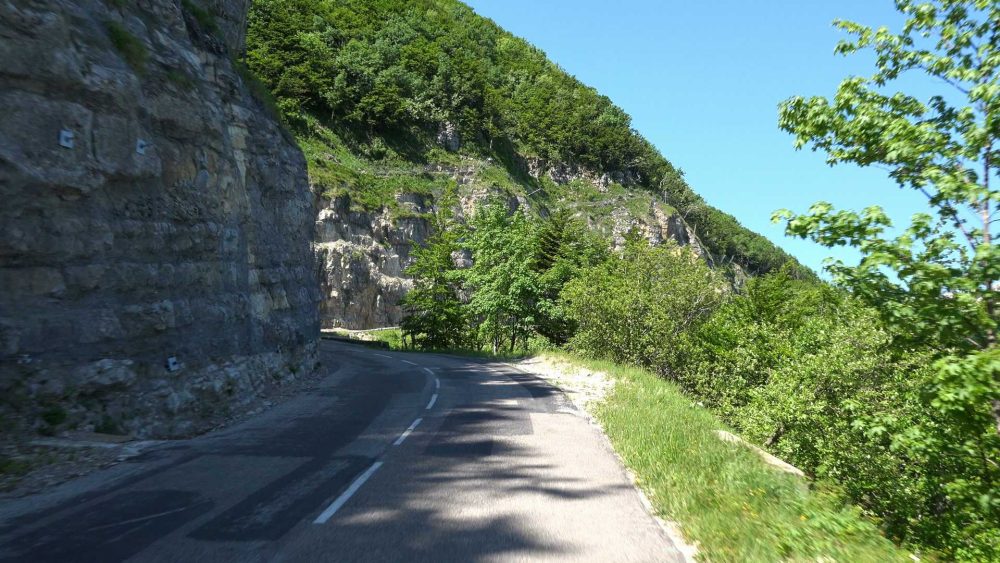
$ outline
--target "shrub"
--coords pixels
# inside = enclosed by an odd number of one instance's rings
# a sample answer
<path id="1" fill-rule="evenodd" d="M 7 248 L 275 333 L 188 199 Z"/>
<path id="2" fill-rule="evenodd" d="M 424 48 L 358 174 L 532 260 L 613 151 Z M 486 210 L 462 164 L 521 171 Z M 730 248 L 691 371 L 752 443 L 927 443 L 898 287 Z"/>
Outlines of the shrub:
<path id="1" fill-rule="evenodd" d="M 42 420 L 51 427 L 55 427 L 63 423 L 67 418 L 67 413 L 62 407 L 57 406 L 46 409 L 41 414 Z"/>
<path id="2" fill-rule="evenodd" d="M 212 13 L 198 5 L 192 0 L 182 0 L 182 5 L 185 10 L 191 14 L 204 31 L 211 33 L 217 32 L 218 28 L 215 17 Z"/>
<path id="3" fill-rule="evenodd" d="M 127 63 L 136 71 L 142 73 L 145 69 L 145 64 L 148 57 L 148 53 L 144 44 L 121 24 L 114 21 L 107 21 L 106 26 L 109 37 L 113 45 L 119 52 Z"/>
<path id="4" fill-rule="evenodd" d="M 973 552 L 972 561 L 996 558 L 997 510 L 994 491 L 1000 472 L 989 460 L 997 459 L 1000 445 L 989 426 L 989 412 L 978 413 L 978 434 L 963 427 L 967 420 L 927 406 L 936 388 L 953 389 L 952 382 L 941 382 L 930 350 L 900 347 L 875 311 L 843 292 L 814 283 L 798 281 L 783 273 L 750 280 L 742 294 L 732 297 L 707 321 L 694 330 L 672 373 L 687 391 L 702 399 L 751 440 L 765 446 L 820 481 L 836 483 L 846 498 L 880 521 L 885 534 L 899 542 L 942 552 L 948 559 Z M 959 366 L 951 370 L 956 376 L 985 373 L 981 366 L 966 371 Z"/>
<path id="5" fill-rule="evenodd" d="M 711 269 L 689 249 L 670 242 L 654 248 L 634 234 L 629 239 L 623 252 L 592 268 L 586 269 L 575 279 L 568 283 L 562 294 L 567 313 L 580 326 L 569 342 L 569 347 L 586 355 L 650 368 L 661 373 L 668 371 L 683 348 L 686 332 L 709 316 L 722 299 L 724 286 L 719 274 Z"/>

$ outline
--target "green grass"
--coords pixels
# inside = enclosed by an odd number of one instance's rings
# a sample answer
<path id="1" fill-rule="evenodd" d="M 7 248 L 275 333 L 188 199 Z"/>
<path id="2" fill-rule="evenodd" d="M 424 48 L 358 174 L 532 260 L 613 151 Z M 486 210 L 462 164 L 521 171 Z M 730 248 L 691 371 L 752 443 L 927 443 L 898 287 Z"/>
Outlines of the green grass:
<path id="1" fill-rule="evenodd" d="M 32 466 L 29 462 L 22 459 L 14 459 L 0 456 L 0 475 L 9 476 L 21 476 L 29 472 Z"/>
<path id="2" fill-rule="evenodd" d="M 366 331 L 364 330 L 351 330 L 339 328 L 335 328 L 330 331 L 339 337 L 352 340 L 360 344 L 369 345 L 375 345 L 381 348 L 395 350 L 404 350 L 401 335 L 399 329 L 375 330 Z"/>
<path id="3" fill-rule="evenodd" d="M 144 71 L 148 53 L 144 44 L 132 34 L 120 23 L 113 21 L 109 21 L 105 23 L 108 35 L 113 45 L 119 52 L 128 64 L 135 70 L 140 73 Z"/>
<path id="4" fill-rule="evenodd" d="M 454 187 L 455 181 L 443 174 L 432 174 L 425 171 L 423 165 L 399 159 L 370 160 L 359 155 L 333 130 L 310 118 L 304 127 L 309 132 L 299 132 L 298 141 L 307 162 L 310 182 L 324 197 L 331 198 L 349 196 L 353 209 L 360 211 L 378 211 L 387 208 L 395 218 L 419 216 L 397 202 L 397 196 L 404 194 L 417 194 L 434 197 Z"/>
<path id="5" fill-rule="evenodd" d="M 404 211 L 396 197 L 401 194 L 416 194 L 432 196 L 447 189 L 447 180 L 424 173 L 418 173 L 411 175 L 380 175 L 357 172 L 337 163 L 328 163 L 320 164 L 310 160 L 314 164 L 310 168 L 310 179 L 312 183 L 322 187 L 324 196 L 331 198 L 348 194 L 353 205 L 361 210 L 374 211 L 389 209 L 397 217 L 403 215 Z"/>
<path id="6" fill-rule="evenodd" d="M 445 192 L 456 191 L 465 194 L 481 188 L 493 188 L 510 195 L 534 194 L 530 198 L 549 208 L 562 207 L 581 211 L 606 232 L 614 225 L 610 215 L 614 209 L 624 206 L 635 217 L 648 221 L 653 196 L 647 192 L 612 183 L 603 191 L 586 180 L 578 179 L 559 186 L 546 176 L 537 180 L 513 173 L 500 161 L 487 160 L 486 156 L 450 153 L 432 144 L 422 147 L 421 157 L 415 159 L 406 151 L 400 152 L 392 148 L 396 144 L 379 136 L 361 140 L 356 132 L 337 128 L 309 114 L 303 114 L 296 130 L 296 138 L 306 158 L 310 182 L 317 192 L 329 199 L 348 195 L 353 210 L 368 212 L 388 210 L 394 219 L 416 216 L 396 200 L 400 194 L 420 194 L 435 199 Z M 474 170 L 470 184 L 460 187 L 445 173 L 427 171 L 427 163 L 459 167 L 469 166 Z M 382 147 L 385 151 L 373 151 L 374 146 Z M 372 152 L 386 153 L 376 158 Z"/>
<path id="7" fill-rule="evenodd" d="M 511 176 L 507 170 L 499 166 L 493 165 L 486 165 L 479 170 L 476 180 L 485 186 L 499 188 L 506 191 L 514 193 L 524 191 L 525 187 L 520 185 L 515 178 Z"/>
<path id="8" fill-rule="evenodd" d="M 834 493 L 806 484 L 802 479 L 771 469 L 747 448 L 722 442 L 714 432 L 724 426 L 706 409 L 696 406 L 674 385 L 646 371 L 623 367 L 607 362 L 584 360 L 559 352 L 548 353 L 611 375 L 618 382 L 607 400 L 597 407 L 596 415 L 615 448 L 633 472 L 660 516 L 679 523 L 687 540 L 698 545 L 699 559 L 713 562 L 738 561 L 823 561 L 872 562 L 909 561 L 908 555 L 883 537 L 874 524 L 864 519 L 856 507 L 843 504 Z"/>
<path id="9" fill-rule="evenodd" d="M 370 339 L 376 341 L 385 343 L 391 350 L 404 350 L 401 330 L 397 328 L 390 329 L 364 331 L 364 334 Z M 343 331 L 344 334 L 350 334 L 346 331 Z"/>
<path id="10" fill-rule="evenodd" d="M 214 33 L 219 29 L 212 13 L 196 4 L 191 0 L 182 0 L 182 7 L 191 14 L 201 27 L 204 30 L 210 33 Z"/>
<path id="11" fill-rule="evenodd" d="M 428 162 L 444 165 L 458 166 L 464 164 L 466 161 L 465 157 L 459 152 L 454 153 L 446 150 L 436 145 L 434 145 L 427 149 L 425 157 Z"/>
<path id="12" fill-rule="evenodd" d="M 648 217 L 651 213 L 653 201 L 653 196 L 643 193 L 638 192 L 629 197 L 624 198 L 624 206 L 634 217 Z"/>
<path id="13" fill-rule="evenodd" d="M 378 341 L 386 343 L 391 349 L 396 350 L 403 348 L 402 330 L 398 329 L 392 329 L 373 331 L 371 333 Z"/>

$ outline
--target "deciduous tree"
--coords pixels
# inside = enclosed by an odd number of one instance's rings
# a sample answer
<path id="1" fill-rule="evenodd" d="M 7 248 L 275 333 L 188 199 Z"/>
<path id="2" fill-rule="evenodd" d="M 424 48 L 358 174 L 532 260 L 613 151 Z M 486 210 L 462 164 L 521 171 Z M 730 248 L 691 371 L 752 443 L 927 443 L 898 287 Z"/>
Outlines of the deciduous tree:
<path id="1" fill-rule="evenodd" d="M 787 220 L 787 233 L 809 238 L 829 247 L 847 245 L 860 249 L 863 258 L 856 266 L 833 260 L 828 267 L 837 281 L 878 308 L 901 340 L 938 349 L 942 362 L 937 391 L 940 404 L 953 403 L 956 392 L 967 400 L 980 400 L 979 412 L 988 405 L 1000 434 L 1000 356 L 996 353 L 998 316 L 997 281 L 1000 277 L 1000 254 L 993 238 L 1000 196 L 997 174 L 1000 155 L 1000 3 L 995 0 L 937 0 L 930 2 L 896 0 L 896 8 L 907 18 L 899 34 L 842 20 L 836 24 L 854 37 L 839 44 L 836 51 L 844 55 L 871 48 L 877 57 L 873 76 L 844 79 L 833 99 L 793 97 L 781 104 L 779 126 L 795 135 L 797 147 L 809 146 L 827 152 L 829 164 L 849 163 L 885 168 L 898 186 L 925 194 L 930 212 L 913 215 L 910 225 L 894 237 L 888 233 L 892 221 L 879 205 L 861 211 L 836 210 L 829 203 L 819 202 L 802 215 L 780 210 L 774 218 Z M 920 73 L 947 86 L 949 90 L 924 101 L 904 92 L 893 92 L 888 88 L 904 74 Z M 962 365 L 975 371 L 954 374 Z M 962 360 L 968 355 L 980 355 L 979 360 Z"/>

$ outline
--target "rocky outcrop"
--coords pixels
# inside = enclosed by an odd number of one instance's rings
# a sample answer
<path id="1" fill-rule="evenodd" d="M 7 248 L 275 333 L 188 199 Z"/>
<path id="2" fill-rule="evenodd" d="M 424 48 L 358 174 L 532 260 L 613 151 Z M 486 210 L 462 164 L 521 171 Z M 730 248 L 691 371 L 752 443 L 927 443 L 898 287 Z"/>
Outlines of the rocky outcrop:
<path id="1" fill-rule="evenodd" d="M 530 176 L 536 179 L 546 176 L 557 184 L 565 184 L 577 180 L 583 180 L 603 191 L 613 182 L 628 187 L 636 186 L 641 182 L 638 174 L 632 171 L 595 172 L 575 163 L 553 162 L 538 158 L 529 158 L 524 161 L 525 169 Z"/>
<path id="2" fill-rule="evenodd" d="M 711 265 L 712 259 L 709 253 L 705 250 L 696 234 L 677 212 L 654 199 L 650 204 L 648 212 L 644 214 L 636 214 L 624 208 L 616 208 L 612 213 L 613 223 L 611 237 L 614 247 L 619 248 L 624 246 L 626 234 L 635 229 L 654 246 L 672 240 L 681 246 L 688 246 L 693 252 Z"/>
<path id="3" fill-rule="evenodd" d="M 363 329 L 398 325 L 402 317 L 401 299 L 413 284 L 403 273 L 410 263 L 413 246 L 423 244 L 430 232 L 431 226 L 425 215 L 433 210 L 425 197 L 413 194 L 401 194 L 398 198 L 406 213 L 396 218 L 390 210 L 368 211 L 352 210 L 348 196 L 323 201 L 318 215 L 316 249 L 322 297 L 320 309 L 323 328 Z"/>
<path id="4" fill-rule="evenodd" d="M 461 146 L 461 141 L 457 127 L 454 123 L 446 121 L 440 124 L 436 140 L 439 145 L 451 152 L 458 151 Z"/>
<path id="5" fill-rule="evenodd" d="M 303 158 L 295 143 L 252 95 L 230 57 L 241 51 L 248 0 L 206 0 L 183 4 L 178 0 L 102 1 L 94 0 L 0 1 L 0 200 L 0 410 L 6 428 L 54 431 L 66 428 L 127 432 L 143 436 L 176 436 L 203 430 L 262 389 L 314 368 L 319 293 L 310 245 L 315 219 Z"/>
<path id="6" fill-rule="evenodd" d="M 415 245 L 422 245 L 432 232 L 431 216 L 438 211 L 433 197 L 414 193 L 401 193 L 396 196 L 396 209 L 360 210 L 352 206 L 350 197 L 318 198 L 316 233 L 316 249 L 322 298 L 320 312 L 323 328 L 369 329 L 398 325 L 404 315 L 400 300 L 412 286 L 412 281 L 404 272 L 412 262 L 412 251 Z M 495 186 L 482 183 L 478 176 L 481 165 L 449 166 L 436 165 L 427 169 L 428 173 L 448 175 L 457 184 L 459 197 L 451 212 L 457 221 L 468 221 L 483 202 L 498 198 L 505 202 L 511 213 L 520 208 L 532 210 L 530 202 L 523 196 L 509 194 Z M 457 256 L 456 265 L 470 262 L 467 256 Z"/>

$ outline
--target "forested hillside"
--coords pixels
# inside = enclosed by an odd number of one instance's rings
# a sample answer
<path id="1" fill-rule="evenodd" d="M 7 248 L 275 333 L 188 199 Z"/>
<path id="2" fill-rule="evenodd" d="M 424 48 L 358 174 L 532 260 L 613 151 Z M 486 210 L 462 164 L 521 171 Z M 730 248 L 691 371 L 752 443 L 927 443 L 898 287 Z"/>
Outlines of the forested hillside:
<path id="1" fill-rule="evenodd" d="M 549 61 L 545 54 L 454 0 L 345 0 L 261 0 L 254 2 L 249 21 L 247 64 L 271 89 L 278 109 L 297 133 L 309 158 L 311 180 L 332 195 L 347 193 L 366 206 L 392 205 L 391 195 L 403 190 L 441 191 L 424 171 L 426 163 L 457 164 L 464 157 L 498 164 L 496 169 L 484 171 L 485 181 L 514 193 L 529 194 L 544 207 L 588 205 L 589 215 L 607 215 L 610 209 L 601 206 L 617 198 L 644 212 L 654 195 L 679 213 L 718 263 L 736 263 L 752 273 L 770 272 L 791 258 L 764 238 L 740 226 L 734 218 L 706 204 L 685 182 L 681 173 L 630 125 L 630 117 L 620 108 Z M 596 193 L 578 183 L 567 188 L 525 173 L 533 166 L 568 167 L 606 180 L 610 193 Z M 452 155 L 438 148 L 442 145 L 458 152 Z"/>

